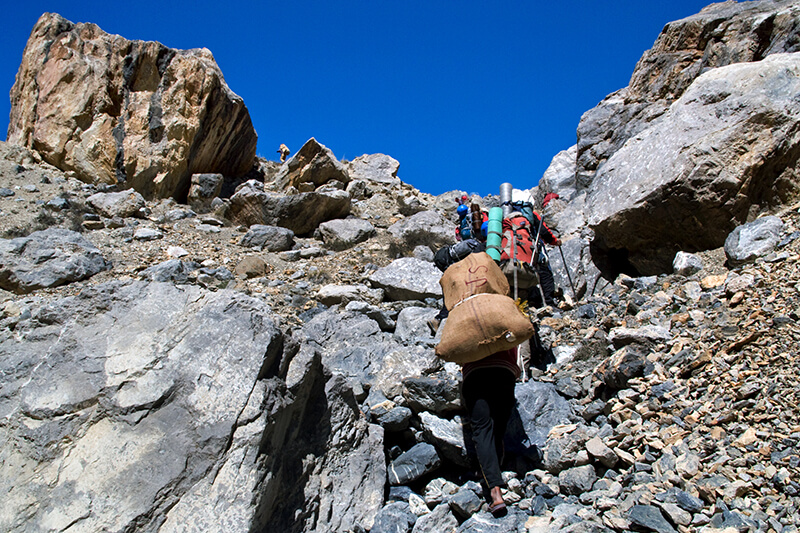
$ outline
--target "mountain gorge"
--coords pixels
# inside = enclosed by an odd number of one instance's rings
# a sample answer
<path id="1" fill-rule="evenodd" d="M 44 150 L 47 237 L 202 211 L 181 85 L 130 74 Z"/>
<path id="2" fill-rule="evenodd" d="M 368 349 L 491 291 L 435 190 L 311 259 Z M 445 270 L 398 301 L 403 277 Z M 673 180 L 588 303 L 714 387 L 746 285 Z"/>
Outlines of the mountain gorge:
<path id="1" fill-rule="evenodd" d="M 504 469 L 508 515 L 494 519 L 488 509 L 460 395 L 460 368 L 433 353 L 441 334 L 428 326 L 443 302 L 433 252 L 454 241 L 456 191 L 439 196 L 428 195 L 399 178 L 400 163 L 386 154 L 367 154 L 345 162 L 313 137 L 283 164 L 255 157 L 256 136 L 243 101 L 229 89 L 208 50 L 181 51 L 107 34 L 97 27 L 45 13 L 32 31 L 14 87 L 8 140 L 0 146 L 0 488 L 5 496 L 0 519 L 3 531 L 405 532 L 796 531 L 800 506 L 800 426 L 797 403 L 800 267 L 799 129 L 800 117 L 800 1 L 765 0 L 712 4 L 697 15 L 668 24 L 636 66 L 630 84 L 585 113 L 577 127 L 577 144 L 557 155 L 537 186 L 523 190 L 564 243 L 550 252 L 560 306 L 533 310 L 544 352 L 516 387 L 517 404 L 507 436 Z M 500 204 L 497 195 L 471 198 L 487 209 Z"/>

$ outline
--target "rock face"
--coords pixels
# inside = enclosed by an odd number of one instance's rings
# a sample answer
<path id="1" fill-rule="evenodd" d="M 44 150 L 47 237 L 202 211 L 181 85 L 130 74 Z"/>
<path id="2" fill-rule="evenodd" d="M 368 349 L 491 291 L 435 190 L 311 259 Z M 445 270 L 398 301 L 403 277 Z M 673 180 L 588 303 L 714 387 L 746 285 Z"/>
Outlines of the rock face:
<path id="1" fill-rule="evenodd" d="M 106 34 L 94 24 L 74 24 L 55 14 L 46 13 L 37 21 L 24 51 L 22 63 L 11 91 L 12 107 L 7 142 L 37 150 L 46 161 L 63 170 L 74 171 L 77 177 L 87 183 L 121 184 L 135 189 L 148 198 L 163 197 L 186 199 L 193 173 L 220 173 L 227 176 L 238 176 L 246 173 L 254 164 L 257 137 L 243 101 L 228 88 L 210 52 L 205 49 L 183 51 L 170 49 L 156 42 L 130 41 L 119 36 Z"/>
<path id="2" fill-rule="evenodd" d="M 640 275 L 668 272 L 677 251 L 692 252 L 718 248 L 732 228 L 798 198 L 797 76 L 793 74 L 800 59 L 800 30 L 795 22 L 800 14 L 800 3 L 795 0 L 712 4 L 696 15 L 667 24 L 653 46 L 638 62 L 629 86 L 614 93 L 580 119 L 577 145 L 555 156 L 535 195 L 539 202 L 551 191 L 560 195 L 544 211 L 546 221 L 559 231 L 565 243 L 573 239 L 573 277 L 579 280 L 576 293 L 593 290 L 601 273 L 612 278 L 621 272 Z M 559 285 L 566 280 L 557 273 Z"/>
<path id="3" fill-rule="evenodd" d="M 386 472 L 381 449 L 382 431 L 365 421 L 343 380 L 324 372 L 318 356 L 296 361 L 290 386 L 277 371 L 283 351 L 283 337 L 263 303 L 230 290 L 212 294 L 194 285 L 178 288 L 171 284 L 135 282 L 109 284 L 35 310 L 16 326 L 17 335 L 3 335 L 0 345 L 4 378 L 0 403 L 5 422 L 0 481 L 5 498 L 0 520 L 3 531 L 62 530 L 78 523 L 87 530 L 231 531 L 246 532 L 269 526 L 289 531 L 302 522 L 305 531 L 325 531 L 369 527 L 382 501 Z"/>
<path id="4" fill-rule="evenodd" d="M 595 239 L 607 249 L 627 249 L 629 260 L 641 274 L 667 272 L 676 252 L 717 248 L 738 223 L 745 222 L 752 206 L 761 210 L 787 203 L 798 196 L 796 155 L 800 152 L 800 135 L 798 129 L 800 78 L 795 74 L 800 68 L 800 54 L 772 54 L 760 62 L 737 64 L 710 70 L 698 78 L 659 120 L 630 140 L 608 160 L 597 173 L 589 190 L 588 222 L 595 232 Z M 746 155 L 742 154 L 742 145 L 747 147 Z"/>

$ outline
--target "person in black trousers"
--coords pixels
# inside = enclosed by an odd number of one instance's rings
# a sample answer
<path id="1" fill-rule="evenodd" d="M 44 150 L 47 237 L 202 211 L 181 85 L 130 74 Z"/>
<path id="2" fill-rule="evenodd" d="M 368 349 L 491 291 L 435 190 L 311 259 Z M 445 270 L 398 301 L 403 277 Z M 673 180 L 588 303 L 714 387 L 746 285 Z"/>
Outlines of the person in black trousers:
<path id="1" fill-rule="evenodd" d="M 517 360 L 517 348 L 499 352 L 473 363 L 467 363 L 462 366 L 462 394 L 471 424 L 473 438 L 480 467 L 490 495 L 491 501 L 489 509 L 494 516 L 503 516 L 507 511 L 502 495 L 501 488 L 505 485 L 501 473 L 501 467 L 504 451 L 503 442 L 508 422 L 516 403 L 515 394 L 515 384 L 521 373 Z"/>

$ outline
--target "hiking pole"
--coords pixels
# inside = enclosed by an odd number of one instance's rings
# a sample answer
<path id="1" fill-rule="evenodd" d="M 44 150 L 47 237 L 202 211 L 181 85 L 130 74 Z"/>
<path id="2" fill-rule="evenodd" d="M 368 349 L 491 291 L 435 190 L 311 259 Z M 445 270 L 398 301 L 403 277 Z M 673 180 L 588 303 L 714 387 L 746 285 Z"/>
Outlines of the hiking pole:
<path id="1" fill-rule="evenodd" d="M 537 217 L 539 218 L 538 223 L 537 230 L 534 247 L 533 261 L 535 261 L 536 267 L 535 266 L 536 274 L 537 286 L 539 290 L 542 303 L 542 307 L 545 307 L 547 305 L 544 294 L 542 286 L 540 277 L 538 271 L 539 260 L 538 256 L 539 242 L 539 237 L 543 223 L 542 217 Z M 535 212 L 534 212 L 534 216 L 538 216 Z"/>
<path id="2" fill-rule="evenodd" d="M 576 291 L 572 280 L 570 275 L 568 266 L 566 262 L 562 247 L 559 245 L 558 247 L 560 252 L 565 269 L 573 294 L 573 298 L 577 299 Z"/>

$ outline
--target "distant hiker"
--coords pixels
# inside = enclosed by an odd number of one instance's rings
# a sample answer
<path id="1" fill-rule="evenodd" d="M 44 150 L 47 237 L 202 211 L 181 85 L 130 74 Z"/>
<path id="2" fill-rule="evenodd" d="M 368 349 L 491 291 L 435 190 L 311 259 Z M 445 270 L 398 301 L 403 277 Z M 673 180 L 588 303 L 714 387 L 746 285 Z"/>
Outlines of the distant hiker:
<path id="1" fill-rule="evenodd" d="M 546 194 L 543 200 L 542 207 L 546 207 L 550 200 L 557 199 L 559 198 L 559 194 L 552 192 Z"/>
<path id="2" fill-rule="evenodd" d="M 290 153 L 289 149 L 285 144 L 281 144 L 278 150 L 277 151 L 280 155 L 280 159 L 281 163 L 285 162 L 286 159 Z"/>
<path id="3" fill-rule="evenodd" d="M 504 439 L 508 422 L 515 406 L 515 384 L 521 373 L 517 360 L 517 350 L 516 348 L 498 352 L 483 359 L 462 365 L 462 396 L 471 424 L 472 435 L 478 460 L 484 480 L 488 488 L 491 501 L 489 510 L 496 517 L 503 516 L 507 512 L 501 489 L 505 485 L 501 473 L 501 465 L 504 455 Z"/>
<path id="4" fill-rule="evenodd" d="M 555 290 L 555 283 L 548 256 L 544 247 L 544 243 L 554 246 L 561 246 L 562 242 L 546 225 L 539 214 L 532 211 L 534 226 L 531 231 L 539 233 L 539 256 L 536 260 L 536 264 L 541 286 L 541 291 L 544 295 L 544 302 L 542 302 L 541 294 L 538 289 L 532 289 L 529 294 L 529 301 L 534 307 L 538 308 L 548 305 L 555 307 L 556 303 L 554 298 Z M 541 226 L 540 230 L 538 227 L 539 223 Z"/>

